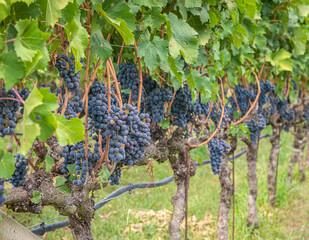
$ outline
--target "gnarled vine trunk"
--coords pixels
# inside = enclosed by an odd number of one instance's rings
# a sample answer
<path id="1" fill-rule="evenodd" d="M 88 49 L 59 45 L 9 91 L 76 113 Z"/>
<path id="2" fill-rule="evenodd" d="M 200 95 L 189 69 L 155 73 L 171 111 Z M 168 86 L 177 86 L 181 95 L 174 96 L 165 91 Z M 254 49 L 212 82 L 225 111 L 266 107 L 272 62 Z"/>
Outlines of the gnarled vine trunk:
<path id="1" fill-rule="evenodd" d="M 288 178 L 290 185 L 292 182 L 293 178 L 293 174 L 294 168 L 297 162 L 299 165 L 300 180 L 303 181 L 305 180 L 305 173 L 303 165 L 303 151 L 306 143 L 305 139 L 307 138 L 304 136 L 303 135 L 303 130 L 302 126 L 296 126 L 295 128 L 295 132 L 293 133 L 294 137 L 293 146 L 294 149 L 293 152 L 288 169 Z"/>
<path id="2" fill-rule="evenodd" d="M 247 225 L 251 227 L 252 225 L 254 229 L 260 228 L 259 227 L 259 220 L 258 220 L 256 203 L 257 197 L 257 175 L 256 170 L 258 151 L 258 144 L 254 144 L 251 142 L 247 142 L 247 154 L 248 176 L 249 187 L 248 202 L 248 210 L 247 221 Z"/>
<path id="3" fill-rule="evenodd" d="M 234 188 L 232 184 L 231 177 L 231 171 L 228 166 L 229 158 L 229 154 L 223 154 L 222 158 L 221 173 L 219 178 L 221 186 L 220 201 L 219 205 L 218 222 L 217 231 L 219 240 L 227 240 L 228 238 L 229 217 L 229 213 L 231 208 L 231 198 L 234 192 Z M 231 141 L 231 148 L 230 153 L 234 152 L 237 146 L 237 138 L 232 138 Z"/>
<path id="4" fill-rule="evenodd" d="M 70 222 L 70 226 L 72 233 L 73 236 L 75 240 L 92 240 L 94 239 L 92 235 L 91 226 L 91 218 L 81 219 L 75 216 L 70 216 L 69 218 Z"/>
<path id="5" fill-rule="evenodd" d="M 170 161 L 172 168 L 174 172 L 174 176 L 175 182 L 177 186 L 177 191 L 173 197 L 172 196 L 173 211 L 171 220 L 169 224 L 169 231 L 171 240 L 180 240 L 181 238 L 180 230 L 180 226 L 185 216 L 184 207 L 185 209 L 185 200 L 186 184 L 187 172 L 188 174 L 185 154 L 185 150 L 179 153 L 178 157 L 174 156 L 170 156 Z M 190 160 L 190 176 L 195 175 L 196 168 L 194 162 Z"/>
<path id="6" fill-rule="evenodd" d="M 218 239 L 223 240 L 227 240 L 228 238 L 229 215 L 229 214 L 231 206 L 231 199 L 233 192 L 233 186 L 231 181 L 230 172 L 231 172 L 228 166 L 229 155 L 228 154 L 224 154 L 222 158 L 222 162 L 221 171 L 220 178 L 219 176 L 221 186 L 220 201 L 219 205 L 218 224 L 217 230 L 218 234 Z"/>
<path id="7" fill-rule="evenodd" d="M 276 205 L 276 183 L 277 185 L 276 172 L 278 167 L 278 163 L 279 153 L 280 143 L 281 127 L 279 126 L 273 126 L 273 130 L 272 135 L 270 139 L 270 142 L 272 146 L 269 160 L 268 177 L 268 198 L 271 205 L 271 206 L 275 207 Z"/>

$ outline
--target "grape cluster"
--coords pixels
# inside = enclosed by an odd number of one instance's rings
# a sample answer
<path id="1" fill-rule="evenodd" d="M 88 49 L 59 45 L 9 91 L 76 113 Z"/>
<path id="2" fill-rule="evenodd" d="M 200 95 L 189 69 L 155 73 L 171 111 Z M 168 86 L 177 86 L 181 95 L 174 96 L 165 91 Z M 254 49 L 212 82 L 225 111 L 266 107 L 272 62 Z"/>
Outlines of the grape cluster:
<path id="1" fill-rule="evenodd" d="M 132 94 L 132 101 L 135 103 L 137 103 L 138 99 L 139 87 L 139 72 L 135 64 L 131 63 L 120 63 L 119 66 L 119 73 L 117 77 L 121 85 L 121 89 L 130 89 Z M 142 101 L 143 103 L 144 96 L 144 92 L 142 95 Z"/>
<path id="2" fill-rule="evenodd" d="M 185 126 L 185 125 L 191 117 L 192 109 L 193 111 L 192 98 L 191 91 L 187 84 L 182 88 L 178 89 L 175 95 L 175 98 L 172 104 L 171 109 L 171 114 L 176 117 L 174 124 L 182 128 L 186 127 Z"/>
<path id="3" fill-rule="evenodd" d="M 256 144 L 258 141 L 261 131 L 266 127 L 266 123 L 265 119 L 262 114 L 257 114 L 254 118 L 249 121 L 247 125 L 248 125 L 248 129 L 250 132 L 250 139 L 252 143 Z"/>
<path id="4" fill-rule="evenodd" d="M 211 168 L 214 175 L 220 174 L 221 173 L 221 169 L 222 157 L 223 153 L 228 153 L 228 150 L 230 147 L 224 140 L 215 138 L 213 138 L 209 141 L 208 146 L 210 152 Z"/>
<path id="5" fill-rule="evenodd" d="M 114 185 L 118 185 L 120 184 L 121 172 L 121 168 L 123 164 L 119 164 L 119 162 L 116 166 L 115 170 L 113 172 L 108 179 L 110 181 L 110 185 L 112 186 Z"/>
<path id="6" fill-rule="evenodd" d="M 220 121 L 221 115 L 222 110 L 216 105 L 214 105 L 211 112 L 210 117 L 214 123 L 216 127 L 217 127 Z M 231 120 L 229 117 L 228 110 L 226 109 L 224 109 L 224 112 L 222 120 L 220 127 L 225 126 L 229 124 Z"/>
<path id="7" fill-rule="evenodd" d="M 3 206 L 6 200 L 7 199 L 5 194 L 4 191 L 5 190 L 4 187 L 4 179 L 0 179 L 0 207 Z"/>
<path id="8" fill-rule="evenodd" d="M 17 121 L 16 113 L 19 109 L 20 107 L 20 103 L 16 101 L 12 100 L 9 100 L 4 99 L 0 100 L 0 137 L 4 137 L 6 135 L 11 135 L 15 133 L 15 129 Z M 17 98 L 13 90 L 10 90 L 6 91 L 5 87 L 2 87 L 2 97 L 5 98 Z"/>
<path id="9" fill-rule="evenodd" d="M 14 187 L 18 187 L 22 185 L 24 180 L 24 178 L 27 173 L 27 169 L 28 163 L 24 156 L 20 155 L 21 154 L 17 154 L 14 156 L 16 160 L 16 163 L 14 163 L 15 169 L 13 174 L 9 181 L 13 186 Z"/>
<path id="10" fill-rule="evenodd" d="M 200 96 L 193 105 L 193 112 L 198 115 L 204 115 L 206 118 L 209 112 L 210 105 L 209 102 L 205 104 L 201 103 L 201 101 Z"/>
<path id="11" fill-rule="evenodd" d="M 83 100 L 81 100 L 79 96 L 75 96 L 74 98 L 69 101 L 68 100 L 67 106 L 65 110 L 64 115 L 67 120 L 78 117 L 78 113 L 82 112 L 83 104 Z M 62 104 L 60 101 L 59 106 L 57 113 L 61 113 L 62 112 L 63 102 Z"/>
<path id="12" fill-rule="evenodd" d="M 64 157 L 62 172 L 66 177 L 67 180 L 71 179 L 70 178 L 69 170 L 68 169 L 68 165 L 70 165 L 74 164 L 75 166 L 75 174 L 77 178 L 71 182 L 75 185 L 79 185 L 79 186 L 83 185 L 86 180 L 87 171 L 91 174 L 93 168 L 99 160 L 100 158 L 99 149 L 99 145 L 100 144 L 96 143 L 92 151 L 91 146 L 93 145 L 89 144 L 88 147 L 88 162 L 86 159 L 84 146 L 85 148 L 85 141 L 80 141 L 82 142 L 79 142 L 74 145 L 69 145 L 65 146 L 62 155 L 63 159 Z"/>
<path id="13" fill-rule="evenodd" d="M 288 100 L 288 99 L 281 101 L 277 104 L 277 108 L 280 115 L 283 119 L 289 122 L 291 122 L 295 117 L 295 112 L 292 108 L 288 108 L 289 101 Z"/>
<path id="14" fill-rule="evenodd" d="M 269 93 L 274 91 L 275 89 L 275 87 L 270 81 L 260 82 L 260 93 L 258 101 L 258 112 L 261 113 L 262 113 L 263 109 L 263 107 L 267 102 L 269 99 L 267 95 Z M 256 95 L 257 93 L 257 85 L 254 85 L 255 91 Z"/>
<path id="15" fill-rule="evenodd" d="M 235 92 L 238 105 L 243 116 L 244 115 L 245 115 L 250 107 L 250 103 L 249 100 L 254 101 L 255 99 L 255 94 L 247 89 L 243 89 L 242 86 L 243 85 L 238 84 L 240 85 L 235 85 Z"/>
<path id="16" fill-rule="evenodd" d="M 149 113 L 152 117 L 152 121 L 155 122 L 159 123 L 163 121 L 164 117 L 164 106 L 165 102 L 168 102 L 172 100 L 173 96 L 171 90 L 168 88 L 156 88 L 151 91 L 147 97 L 147 100 L 145 106 L 145 111 Z"/>
<path id="17" fill-rule="evenodd" d="M 63 79 L 66 84 L 66 86 L 71 92 L 77 89 L 79 89 L 80 81 L 80 74 L 79 72 L 75 73 L 75 58 L 73 54 L 70 58 L 64 52 L 62 55 L 58 55 L 56 59 L 56 63 L 55 66 L 58 70 L 60 73 L 60 77 L 63 78 Z M 81 59 L 81 61 L 84 65 L 83 61 L 85 60 Z"/>
<path id="18" fill-rule="evenodd" d="M 19 94 L 24 101 L 27 99 L 30 94 L 29 90 L 26 88 L 22 89 L 19 93 Z M 24 104 L 22 103 L 20 103 L 20 108 L 21 106 L 20 113 L 22 113 L 23 115 L 24 109 Z"/>

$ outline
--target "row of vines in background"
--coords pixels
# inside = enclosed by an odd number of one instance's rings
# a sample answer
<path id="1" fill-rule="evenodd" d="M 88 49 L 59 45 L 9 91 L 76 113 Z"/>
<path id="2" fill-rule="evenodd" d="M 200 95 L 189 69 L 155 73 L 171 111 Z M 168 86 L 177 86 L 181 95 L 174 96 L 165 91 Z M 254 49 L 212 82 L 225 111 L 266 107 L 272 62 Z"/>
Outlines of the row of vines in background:
<path id="1" fill-rule="evenodd" d="M 246 142 L 247 150 L 249 190 L 247 223 L 249 227 L 259 228 L 256 206 L 257 192 L 256 166 L 260 133 L 267 125 L 271 125 L 273 130 L 269 172 L 269 196 L 272 206 L 276 205 L 276 173 L 281 131 L 295 129 L 294 153 L 288 175 L 291 182 L 294 165 L 298 162 L 302 167 L 298 151 L 304 148 L 309 117 L 307 96 L 308 62 L 308 51 L 307 47 L 309 2 L 305 0 L 285 1 L 257 1 L 253 0 L 221 1 L 212 0 L 202 1 L 129 1 L 65 0 L 61 2 L 48 0 L 6 1 L 0 4 L 0 137 L 7 138 L 10 143 L 6 152 L 0 148 L 0 204 L 18 212 L 42 213 L 44 206 L 52 205 L 62 215 L 68 216 L 74 239 L 92 239 L 91 224 L 94 214 L 94 195 L 96 190 L 113 185 L 118 185 L 121 180 L 122 169 L 159 162 L 170 161 L 178 191 L 172 199 L 174 209 L 169 227 L 170 239 L 181 239 L 180 224 L 188 213 L 189 182 L 196 170 L 191 156 L 201 160 L 206 147 L 209 152 L 213 174 L 218 175 L 222 190 L 219 211 L 218 234 L 220 239 L 228 239 L 229 213 L 233 191 L 228 163 L 229 155 L 233 155 L 239 141 Z M 4 182 L 9 182 L 13 187 L 4 191 Z M 17 127 L 22 133 L 20 137 L 14 132 Z M 14 140 L 17 148 L 11 148 Z"/>

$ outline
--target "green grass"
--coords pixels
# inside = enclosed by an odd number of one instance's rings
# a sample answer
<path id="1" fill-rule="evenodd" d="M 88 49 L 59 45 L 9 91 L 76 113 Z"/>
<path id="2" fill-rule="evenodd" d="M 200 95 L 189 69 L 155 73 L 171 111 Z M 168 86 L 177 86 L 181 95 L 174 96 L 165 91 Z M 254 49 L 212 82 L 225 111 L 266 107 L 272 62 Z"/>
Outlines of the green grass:
<path id="1" fill-rule="evenodd" d="M 268 205 L 267 181 L 268 161 L 270 150 L 269 138 L 261 140 L 259 149 L 258 168 L 258 214 L 261 227 L 253 233 L 246 225 L 248 188 L 247 175 L 247 167 L 245 155 L 235 161 L 236 188 L 235 197 L 235 239 L 305 239 L 309 239 L 309 181 L 301 183 L 297 180 L 298 175 L 296 168 L 292 186 L 287 183 L 287 170 L 292 152 L 291 143 L 293 139 L 291 135 L 284 133 L 281 139 L 277 196 L 277 208 L 274 209 Z M 138 190 L 115 199 L 96 212 L 92 225 L 92 229 L 95 239 L 168 239 L 168 227 L 169 215 L 172 210 L 171 199 L 176 190 L 176 186 L 173 182 L 165 186 L 155 189 Z M 199 167 L 196 175 L 190 180 L 189 201 L 189 239 L 216 239 L 216 227 L 220 189 L 219 178 L 211 173 L 210 165 Z M 39 215 L 13 213 L 12 216 L 27 227 L 60 215 L 51 207 L 46 207 L 43 214 Z M 123 177 L 121 181 L 121 187 L 130 183 L 149 182 L 150 178 L 145 167 L 131 168 L 123 172 Z M 154 163 L 154 181 L 173 175 L 168 163 L 160 164 Z M 64 228 L 48 234 L 45 239 L 72 239 L 69 228 Z M 96 193 L 96 202 L 120 187 L 108 187 Z"/>

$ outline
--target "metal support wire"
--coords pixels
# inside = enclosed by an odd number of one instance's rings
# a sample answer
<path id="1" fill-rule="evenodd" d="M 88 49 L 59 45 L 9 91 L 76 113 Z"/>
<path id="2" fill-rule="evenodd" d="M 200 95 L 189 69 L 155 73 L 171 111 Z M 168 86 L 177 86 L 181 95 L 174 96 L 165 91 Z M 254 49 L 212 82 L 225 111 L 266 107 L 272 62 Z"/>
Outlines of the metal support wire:
<path id="1" fill-rule="evenodd" d="M 95 212 L 96 211 L 112 200 L 121 196 L 132 193 L 133 190 L 138 189 L 150 188 L 159 187 L 166 185 L 174 180 L 173 176 L 171 176 L 154 183 L 144 183 L 130 184 L 124 187 L 122 187 L 118 189 L 94 205 Z M 30 231 L 33 233 L 37 235 L 43 235 L 47 232 L 53 231 L 67 226 L 69 225 L 69 219 L 62 221 L 45 225 L 45 223 L 54 220 L 58 218 L 55 218 L 30 227 L 28 228 L 31 228 L 35 226 L 41 226 Z M 212 162 L 209 160 L 204 160 L 201 164 L 195 161 L 195 165 L 198 167 L 204 165 L 209 164 Z M 247 152 L 247 151 L 246 147 L 245 149 L 235 155 L 235 159 L 243 155 Z M 265 138 L 271 136 L 270 134 L 265 134 L 260 137 L 260 139 Z M 232 155 L 229 159 L 230 161 L 234 159 Z"/>

